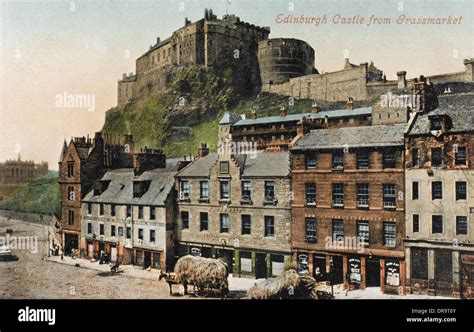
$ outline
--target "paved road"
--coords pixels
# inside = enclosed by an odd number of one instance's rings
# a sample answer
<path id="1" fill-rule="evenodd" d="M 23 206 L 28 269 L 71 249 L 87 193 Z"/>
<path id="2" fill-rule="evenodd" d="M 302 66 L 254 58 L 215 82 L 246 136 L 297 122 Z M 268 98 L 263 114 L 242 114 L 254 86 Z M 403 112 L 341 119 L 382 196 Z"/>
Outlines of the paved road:
<path id="1" fill-rule="evenodd" d="M 170 298 L 168 285 L 164 281 L 160 282 L 122 276 L 103 276 L 97 271 L 45 261 L 42 258 L 45 252 L 45 237 L 44 228 L 40 225 L 6 219 L 0 216 L 0 236 L 4 236 L 7 228 L 13 229 L 15 236 L 39 236 L 38 253 L 33 253 L 28 250 L 13 250 L 14 254 L 20 258 L 15 262 L 0 262 L 0 299 L 7 299 L 144 299 Z"/>

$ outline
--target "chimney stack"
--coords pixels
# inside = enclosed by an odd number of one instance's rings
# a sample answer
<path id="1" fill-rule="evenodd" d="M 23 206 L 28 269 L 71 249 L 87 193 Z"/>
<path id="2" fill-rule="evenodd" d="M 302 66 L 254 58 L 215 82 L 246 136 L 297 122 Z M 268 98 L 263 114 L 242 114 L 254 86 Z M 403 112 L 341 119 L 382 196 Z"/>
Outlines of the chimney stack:
<path id="1" fill-rule="evenodd" d="M 207 156 L 209 153 L 209 148 L 207 144 L 208 143 L 201 143 L 200 148 L 198 150 L 198 156 L 201 158 Z"/>
<path id="2" fill-rule="evenodd" d="M 346 108 L 349 110 L 353 110 L 354 108 L 354 102 L 352 97 L 348 97 L 348 99 L 346 103 Z"/>
<path id="3" fill-rule="evenodd" d="M 406 71 L 399 71 L 398 73 L 397 71 L 398 83 L 398 87 L 399 89 L 403 89 L 407 87 L 406 76 Z"/>
<path id="4" fill-rule="evenodd" d="M 317 104 L 315 100 L 312 104 L 311 108 L 311 112 L 314 113 L 318 113 L 320 112 L 320 108 L 318 104 Z"/>

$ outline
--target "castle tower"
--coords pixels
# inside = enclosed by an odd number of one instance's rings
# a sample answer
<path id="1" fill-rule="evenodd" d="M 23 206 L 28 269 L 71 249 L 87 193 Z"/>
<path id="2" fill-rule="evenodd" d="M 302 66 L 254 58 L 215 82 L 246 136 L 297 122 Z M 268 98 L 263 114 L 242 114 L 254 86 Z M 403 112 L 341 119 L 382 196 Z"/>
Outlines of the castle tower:
<path id="1" fill-rule="evenodd" d="M 227 139 L 231 133 L 232 131 L 232 125 L 236 123 L 238 121 L 242 119 L 241 115 L 237 114 L 238 113 L 228 112 L 226 111 L 219 123 L 219 133 L 218 137 L 219 141 L 223 141 Z"/>

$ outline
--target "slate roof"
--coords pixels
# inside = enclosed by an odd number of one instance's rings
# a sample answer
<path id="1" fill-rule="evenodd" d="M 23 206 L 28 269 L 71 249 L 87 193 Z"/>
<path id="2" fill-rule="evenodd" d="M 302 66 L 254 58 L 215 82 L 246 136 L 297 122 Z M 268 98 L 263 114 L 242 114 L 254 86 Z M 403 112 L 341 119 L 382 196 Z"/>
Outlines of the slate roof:
<path id="1" fill-rule="evenodd" d="M 167 197 L 174 184 L 174 176 L 177 172 L 164 169 L 157 169 L 145 172 L 135 179 L 133 169 L 119 169 L 110 171 L 103 176 L 102 180 L 111 180 L 108 187 L 100 196 L 94 196 L 93 190 L 87 194 L 83 200 L 84 202 L 99 203 L 130 204 L 131 205 L 141 205 L 164 206 Z M 136 198 L 133 197 L 133 184 L 134 180 L 147 181 L 151 181 L 149 188 L 142 197 Z"/>
<path id="2" fill-rule="evenodd" d="M 219 123 L 220 124 L 233 124 L 240 120 L 241 120 L 241 118 L 240 114 L 233 112 L 225 112 Z"/>
<path id="3" fill-rule="evenodd" d="M 408 135 L 421 135 L 430 134 L 431 125 L 429 117 L 439 115 L 447 115 L 451 120 L 452 127 L 446 131 L 449 133 L 454 133 L 459 132 L 474 131 L 474 93 L 468 93 L 464 94 L 459 94 L 447 96 L 441 96 L 438 98 L 439 102 L 439 107 L 432 111 L 425 114 L 419 114 Z"/>
<path id="4" fill-rule="evenodd" d="M 241 177 L 288 177 L 290 173 L 289 152 L 277 152 L 275 153 L 258 153 L 254 155 L 237 155 L 234 159 L 241 169 Z M 218 154 L 210 154 L 194 161 L 176 175 L 179 177 L 209 177 L 212 168 L 218 160 Z"/>
<path id="5" fill-rule="evenodd" d="M 233 126 L 240 126 L 255 125 L 275 123 L 292 122 L 296 122 L 300 120 L 304 117 L 312 119 L 323 119 L 327 116 L 329 118 L 340 118 L 345 117 L 364 116 L 370 116 L 372 113 L 372 107 L 366 107 L 364 108 L 356 108 L 352 110 L 345 109 L 330 111 L 324 111 L 316 113 L 308 112 L 310 113 L 291 114 L 284 116 L 277 116 L 263 117 L 255 119 L 243 119 L 236 122 Z"/>
<path id="6" fill-rule="evenodd" d="M 394 125 L 387 125 L 367 126 L 313 130 L 296 143 L 292 150 L 331 149 L 349 147 L 347 148 L 364 147 L 399 146 L 404 145 L 404 133 L 407 127 L 406 124 L 398 124 Z"/>

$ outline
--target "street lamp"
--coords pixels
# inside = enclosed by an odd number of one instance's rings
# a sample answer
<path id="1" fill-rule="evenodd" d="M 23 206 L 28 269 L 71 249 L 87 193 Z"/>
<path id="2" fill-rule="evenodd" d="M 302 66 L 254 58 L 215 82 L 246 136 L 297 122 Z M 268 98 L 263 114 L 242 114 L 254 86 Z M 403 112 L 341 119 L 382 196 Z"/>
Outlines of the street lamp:
<path id="1" fill-rule="evenodd" d="M 330 280 L 331 290 L 332 297 L 334 297 L 334 288 L 333 275 L 333 271 L 334 263 L 333 258 L 331 255 L 330 262 L 330 267 L 329 276 Z"/>

